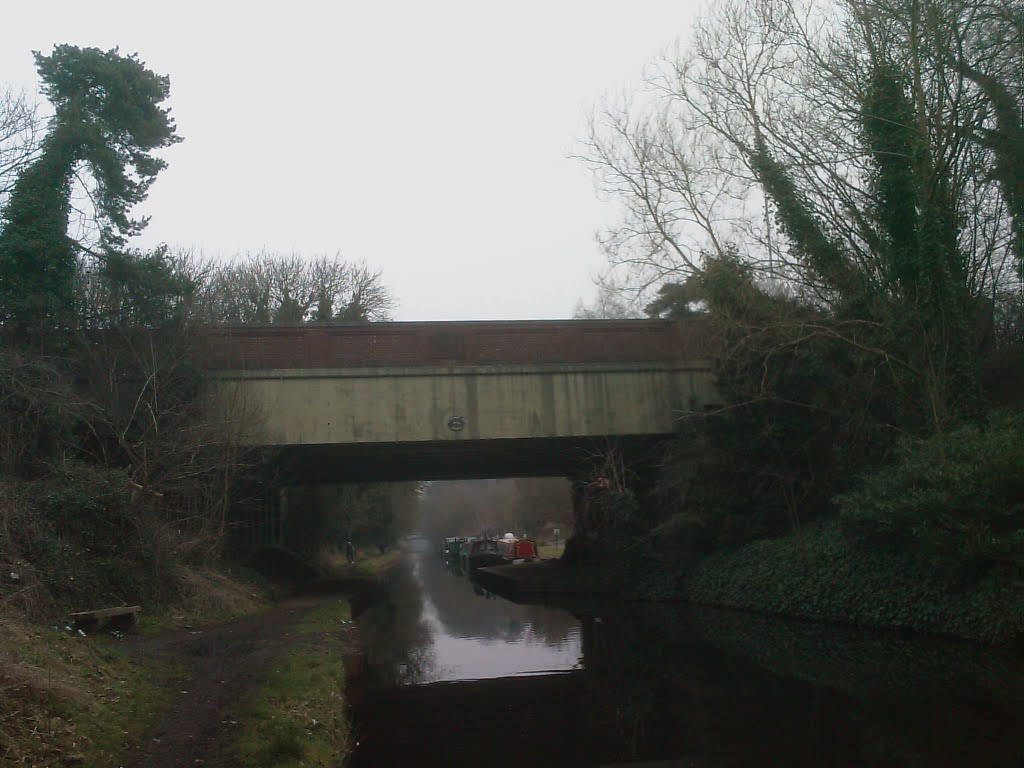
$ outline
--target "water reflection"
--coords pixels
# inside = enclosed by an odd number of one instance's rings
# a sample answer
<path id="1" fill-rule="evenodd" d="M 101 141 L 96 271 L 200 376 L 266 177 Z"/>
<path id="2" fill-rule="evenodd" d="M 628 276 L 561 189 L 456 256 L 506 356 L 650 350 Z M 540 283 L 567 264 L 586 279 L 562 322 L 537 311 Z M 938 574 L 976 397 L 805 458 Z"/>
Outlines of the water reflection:
<path id="1" fill-rule="evenodd" d="M 374 604 L 360 620 L 369 666 L 380 685 L 405 685 L 447 681 L 481 679 L 575 669 L 579 666 L 581 644 L 579 620 L 565 611 L 530 605 L 516 605 L 495 596 L 435 556 L 427 543 L 420 543 L 395 571 L 385 596 Z"/>
<path id="2" fill-rule="evenodd" d="M 1024 670 L 1019 659 L 980 647 L 840 629 L 808 623 L 793 623 L 723 611 L 623 605 L 609 617 L 591 615 L 582 620 L 586 677 L 607 726 L 618 730 L 631 755 L 655 758 L 698 754 L 707 765 L 732 765 L 1017 766 L 1024 764 Z"/>
<path id="3" fill-rule="evenodd" d="M 423 619 L 424 593 L 411 568 L 405 563 L 392 571 L 390 583 L 376 596 L 372 606 L 358 619 L 370 681 L 374 686 L 389 687 L 408 684 L 417 680 L 434 665 L 432 654 L 432 628 Z"/>
<path id="4" fill-rule="evenodd" d="M 977 646 L 916 639 L 724 612 L 658 605 L 612 604 L 570 605 L 571 610 L 515 604 L 489 594 L 446 566 L 425 546 L 396 571 L 388 593 L 359 621 L 380 696 L 368 705 L 359 727 L 369 741 L 388 745 L 390 762 L 358 750 L 354 764 L 403 764 L 393 734 L 400 730 L 417 749 L 416 764 L 432 764 L 424 746 L 452 723 L 461 723 L 459 739 L 485 746 L 509 730 L 543 742 L 546 756 L 563 755 L 562 765 L 598 765 L 625 761 L 685 759 L 699 766 L 793 765 L 908 766 L 1024 766 L 1024 664 L 1020 658 Z M 551 670 L 561 673 L 526 679 L 523 675 Z M 481 679 L 442 686 L 422 684 Z M 507 764 L 495 755 L 488 766 Z M 483 712 L 493 702 L 498 714 Z M 412 694 L 394 698 L 394 689 Z"/>

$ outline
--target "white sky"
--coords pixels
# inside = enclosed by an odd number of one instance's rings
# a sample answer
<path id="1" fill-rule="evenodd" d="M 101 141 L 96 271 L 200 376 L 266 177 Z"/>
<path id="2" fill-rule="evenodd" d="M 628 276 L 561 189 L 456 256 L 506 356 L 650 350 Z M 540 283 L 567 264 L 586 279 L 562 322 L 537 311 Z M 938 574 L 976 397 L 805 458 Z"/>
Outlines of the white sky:
<path id="1" fill-rule="evenodd" d="M 258 248 L 307 254 L 334 253 L 378 267 L 398 300 L 396 320 L 568 318 L 578 298 L 590 299 L 603 259 L 593 233 L 616 220 L 614 205 L 598 201 L 589 171 L 570 155 L 585 132 L 587 113 L 604 97 L 635 89 L 645 64 L 684 35 L 692 22 L 696 0 L 460 2 L 206 3 L 54 2 L 38 0 L 5 7 L 0 17 L 0 82 L 38 87 L 31 50 L 49 51 L 59 42 L 136 52 L 153 71 L 171 76 L 170 105 L 184 142 L 163 153 L 170 166 L 159 176 L 140 212 L 153 217 L 140 245 L 164 242 L 226 257 Z"/>

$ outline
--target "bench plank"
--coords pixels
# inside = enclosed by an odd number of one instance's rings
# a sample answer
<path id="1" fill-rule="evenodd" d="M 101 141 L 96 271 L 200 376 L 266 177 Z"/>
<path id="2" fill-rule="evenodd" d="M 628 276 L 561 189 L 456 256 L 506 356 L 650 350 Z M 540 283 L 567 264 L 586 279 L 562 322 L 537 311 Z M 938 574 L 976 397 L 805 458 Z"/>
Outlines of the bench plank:
<path id="1" fill-rule="evenodd" d="M 123 606 L 119 607 L 95 610 L 71 613 L 70 616 L 73 620 L 82 619 L 100 619 L 132 613 L 137 613 L 141 611 L 141 606 Z"/>

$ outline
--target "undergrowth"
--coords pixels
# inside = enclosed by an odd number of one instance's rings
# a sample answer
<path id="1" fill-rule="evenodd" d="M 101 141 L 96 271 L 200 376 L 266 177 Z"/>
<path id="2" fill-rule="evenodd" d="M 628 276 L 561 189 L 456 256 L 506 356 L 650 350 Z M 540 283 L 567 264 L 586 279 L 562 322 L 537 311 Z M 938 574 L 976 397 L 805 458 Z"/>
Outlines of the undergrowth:
<path id="1" fill-rule="evenodd" d="M 146 607 L 168 604 L 182 597 L 181 566 L 188 562 L 180 550 L 183 539 L 149 507 L 134 497 L 129 478 L 119 470 L 72 464 L 61 468 L 41 479 L 26 481 L 0 478 L 0 562 L 8 579 L 0 579 L 0 599 L 40 620 L 48 620 L 55 611 L 85 610 L 122 605 L 140 604 Z"/>
<path id="2" fill-rule="evenodd" d="M 757 541 L 730 552 L 715 553 L 699 561 L 684 581 L 683 596 L 691 602 L 878 628 L 902 629 L 952 636 L 993 644 L 1018 643 L 1024 638 L 1024 587 L 991 574 L 968 584 L 947 578 L 886 548 L 859 546 L 835 520 L 826 520 L 783 538 Z"/>

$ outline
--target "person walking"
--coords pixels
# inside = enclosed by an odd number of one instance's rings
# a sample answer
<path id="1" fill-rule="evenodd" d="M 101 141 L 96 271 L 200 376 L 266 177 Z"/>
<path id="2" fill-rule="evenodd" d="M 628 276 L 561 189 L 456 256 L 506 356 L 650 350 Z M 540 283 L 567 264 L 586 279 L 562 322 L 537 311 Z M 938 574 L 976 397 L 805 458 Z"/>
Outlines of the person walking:
<path id="1" fill-rule="evenodd" d="M 346 545 L 346 557 L 349 564 L 353 564 L 355 557 L 355 549 L 353 543 L 349 540 Z"/>

